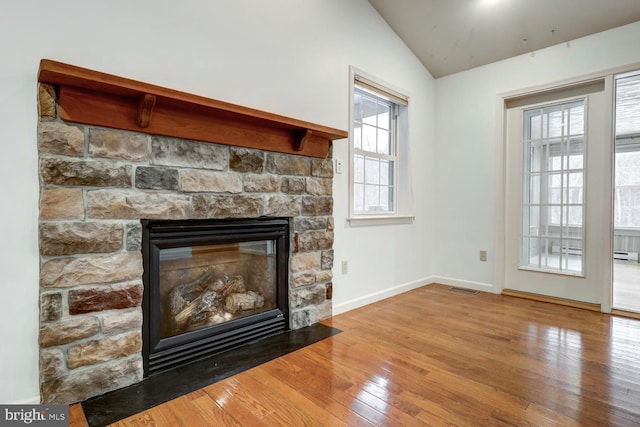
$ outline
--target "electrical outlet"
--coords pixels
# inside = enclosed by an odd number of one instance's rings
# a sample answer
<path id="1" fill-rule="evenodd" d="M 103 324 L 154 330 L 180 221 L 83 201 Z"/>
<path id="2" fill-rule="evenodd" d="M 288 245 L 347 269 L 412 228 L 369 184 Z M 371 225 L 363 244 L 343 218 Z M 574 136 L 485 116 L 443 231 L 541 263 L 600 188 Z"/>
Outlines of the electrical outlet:
<path id="1" fill-rule="evenodd" d="M 481 250 L 480 253 L 480 261 L 482 262 L 486 262 L 487 260 L 487 251 L 485 250 Z"/>
<path id="2" fill-rule="evenodd" d="M 342 174 L 342 160 L 337 158 L 335 160 L 335 173 L 338 174 Z"/>
<path id="3" fill-rule="evenodd" d="M 342 261 L 342 274 L 347 274 L 348 272 L 348 261 Z"/>

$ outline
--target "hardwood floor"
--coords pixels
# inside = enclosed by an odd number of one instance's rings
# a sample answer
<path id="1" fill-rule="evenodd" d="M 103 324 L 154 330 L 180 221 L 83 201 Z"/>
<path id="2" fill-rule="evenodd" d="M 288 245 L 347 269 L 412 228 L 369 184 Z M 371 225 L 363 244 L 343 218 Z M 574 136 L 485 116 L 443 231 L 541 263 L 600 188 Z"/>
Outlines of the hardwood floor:
<path id="1" fill-rule="evenodd" d="M 114 424 L 120 426 L 409 426 L 417 425 L 563 426 L 635 426 L 640 424 L 640 321 L 569 307 L 486 293 L 470 295 L 452 291 L 442 285 L 431 285 L 331 318 L 326 324 L 344 330 L 340 334 Z M 71 407 L 72 426 L 85 425 L 79 405 Z"/>

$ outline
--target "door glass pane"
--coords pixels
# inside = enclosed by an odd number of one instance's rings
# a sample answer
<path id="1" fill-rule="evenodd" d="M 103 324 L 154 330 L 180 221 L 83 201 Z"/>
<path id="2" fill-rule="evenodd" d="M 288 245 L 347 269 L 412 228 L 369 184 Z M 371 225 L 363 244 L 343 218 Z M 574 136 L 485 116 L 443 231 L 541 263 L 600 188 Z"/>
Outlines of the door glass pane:
<path id="1" fill-rule="evenodd" d="M 562 115 L 562 111 L 548 111 L 549 121 L 549 130 L 548 137 L 557 137 L 562 135 L 563 129 L 563 123 L 564 123 Z"/>
<path id="2" fill-rule="evenodd" d="M 520 263 L 521 267 L 540 269 L 552 272 L 583 273 L 582 252 L 583 231 L 584 157 L 584 100 L 567 103 L 550 105 L 525 111 L 524 119 L 523 152 L 524 159 L 523 180 L 522 252 Z M 579 245 L 575 249 L 569 245 Z"/>
<path id="3" fill-rule="evenodd" d="M 530 119 L 530 126 L 531 138 L 535 140 L 537 140 L 541 139 L 542 132 L 541 125 L 542 127 L 541 115 L 537 114 L 539 115 L 532 115 Z"/>

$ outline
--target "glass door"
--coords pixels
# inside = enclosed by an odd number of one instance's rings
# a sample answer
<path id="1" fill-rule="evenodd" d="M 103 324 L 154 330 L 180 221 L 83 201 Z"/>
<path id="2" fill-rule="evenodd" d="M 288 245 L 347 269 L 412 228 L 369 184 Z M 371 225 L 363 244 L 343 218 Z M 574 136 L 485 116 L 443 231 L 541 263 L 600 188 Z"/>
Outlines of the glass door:
<path id="1" fill-rule="evenodd" d="M 535 94 L 530 97 L 516 99 L 514 105 L 507 101 L 506 117 L 505 164 L 505 260 L 504 289 L 594 304 L 601 304 L 606 311 L 610 304 L 608 294 L 611 285 L 610 248 L 606 243 L 610 237 L 611 209 L 611 120 L 612 78 L 595 81 Z"/>
<path id="2" fill-rule="evenodd" d="M 576 275 L 584 275 L 583 251 L 585 231 L 583 226 L 584 220 L 585 160 L 585 99 L 524 109 L 523 163 L 522 220 L 522 242 L 520 268 Z"/>
<path id="3" fill-rule="evenodd" d="M 640 312 L 640 266 L 638 254 L 640 250 L 640 70 L 632 73 L 616 76 L 615 83 L 616 90 L 615 103 L 615 146 L 614 179 L 613 280 L 612 308 L 628 311 Z"/>

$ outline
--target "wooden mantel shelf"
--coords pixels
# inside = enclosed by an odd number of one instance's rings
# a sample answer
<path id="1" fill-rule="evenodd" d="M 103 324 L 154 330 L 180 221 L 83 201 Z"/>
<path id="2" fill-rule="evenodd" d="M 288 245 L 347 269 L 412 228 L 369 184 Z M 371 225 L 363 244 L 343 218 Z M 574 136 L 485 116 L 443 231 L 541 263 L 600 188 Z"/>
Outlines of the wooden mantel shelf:
<path id="1" fill-rule="evenodd" d="M 324 158 L 329 156 L 331 141 L 346 138 L 348 132 L 195 95 L 50 60 L 42 59 L 37 81 L 58 86 L 60 117 L 67 121 L 159 135 L 246 147 L 278 152 Z"/>

